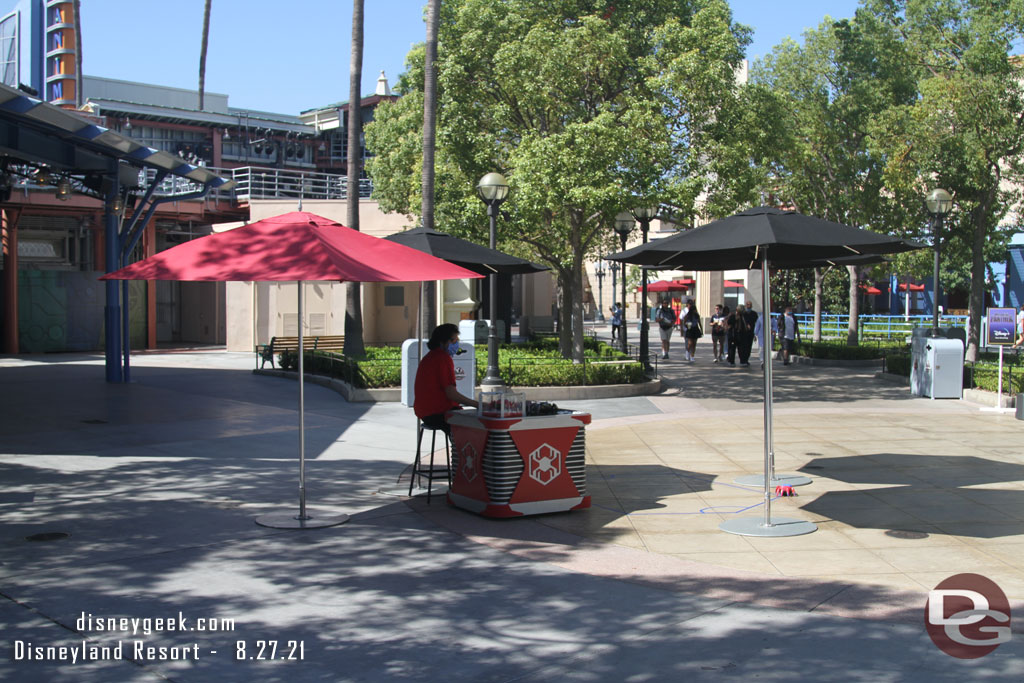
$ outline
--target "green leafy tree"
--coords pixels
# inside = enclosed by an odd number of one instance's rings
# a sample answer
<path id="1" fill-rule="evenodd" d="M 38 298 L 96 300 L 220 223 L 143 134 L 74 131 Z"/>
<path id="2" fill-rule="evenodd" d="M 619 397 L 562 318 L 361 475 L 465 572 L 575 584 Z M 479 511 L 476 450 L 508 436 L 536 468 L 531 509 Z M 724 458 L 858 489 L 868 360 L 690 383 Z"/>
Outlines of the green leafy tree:
<path id="1" fill-rule="evenodd" d="M 957 254 L 969 254 L 969 330 L 966 356 L 969 361 L 977 358 L 989 257 L 1002 253 L 1011 230 L 1000 226 L 1011 210 L 1020 205 L 1024 140 L 1024 75 L 1020 59 L 1009 54 L 1024 32 L 1024 5 L 1016 0 L 943 0 L 937 3 L 908 0 L 866 0 L 864 16 L 871 19 L 870 32 L 891 44 L 899 45 L 915 78 L 919 96 L 914 101 L 888 111 L 876 124 L 877 147 L 886 155 L 885 179 L 888 190 L 906 206 L 917 210 L 915 223 L 923 233 L 929 224 L 921 199 L 933 187 L 943 187 L 953 193 L 954 207 L 938 237 L 945 260 L 953 259 L 953 267 L 945 269 L 954 283 L 965 274 L 958 264 Z"/>
<path id="2" fill-rule="evenodd" d="M 614 3 L 580 0 L 554 0 L 543 4 L 527 0 L 449 0 L 442 4 L 437 68 L 439 110 L 436 149 L 436 220 L 451 232 L 486 243 L 487 225 L 483 204 L 474 196 L 475 182 L 488 171 L 501 171 L 509 180 L 512 191 L 499 227 L 502 248 L 550 265 L 558 281 L 561 351 L 579 361 L 583 354 L 583 262 L 599 250 L 613 251 L 612 225 L 616 213 L 639 203 L 668 202 L 692 212 L 696 197 L 705 194 L 713 205 L 736 205 L 736 196 L 752 186 L 750 155 L 741 148 L 729 157 L 723 154 L 743 117 L 734 77 L 746 32 L 732 25 L 728 6 L 720 0 L 634 0 Z M 375 155 L 370 168 L 381 209 L 413 215 L 420 210 L 417 148 L 421 135 L 423 97 L 416 92 L 422 79 L 404 80 L 404 98 L 379 108 L 366 138 Z"/>
<path id="3" fill-rule="evenodd" d="M 897 232 L 905 220 L 900 206 L 884 189 L 885 155 L 872 151 L 870 136 L 874 116 L 914 100 L 914 80 L 906 78 L 900 51 L 892 44 L 864 32 L 858 20 L 834 21 L 827 17 L 817 29 L 806 32 L 803 46 L 788 39 L 753 69 L 752 90 L 766 120 L 774 124 L 774 160 L 769 192 L 779 202 L 811 215 L 881 232 Z M 848 344 L 857 344 L 860 293 L 858 266 L 848 266 L 847 307 L 849 314 Z M 814 269 L 812 293 L 815 299 L 814 339 L 819 339 L 824 279 L 829 268 Z"/>

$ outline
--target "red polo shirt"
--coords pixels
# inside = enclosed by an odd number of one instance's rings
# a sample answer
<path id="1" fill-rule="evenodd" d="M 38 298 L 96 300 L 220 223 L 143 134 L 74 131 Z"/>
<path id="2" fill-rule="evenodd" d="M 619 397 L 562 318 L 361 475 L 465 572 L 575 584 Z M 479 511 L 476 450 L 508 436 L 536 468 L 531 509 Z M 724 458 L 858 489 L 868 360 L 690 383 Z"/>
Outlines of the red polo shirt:
<path id="1" fill-rule="evenodd" d="M 441 414 L 460 405 L 459 403 L 448 399 L 444 392 L 445 386 L 456 386 L 454 364 L 452 359 L 444 348 L 440 347 L 430 351 L 422 358 L 417 371 L 414 387 L 415 396 L 414 403 L 414 412 L 420 418 L 431 415 Z"/>

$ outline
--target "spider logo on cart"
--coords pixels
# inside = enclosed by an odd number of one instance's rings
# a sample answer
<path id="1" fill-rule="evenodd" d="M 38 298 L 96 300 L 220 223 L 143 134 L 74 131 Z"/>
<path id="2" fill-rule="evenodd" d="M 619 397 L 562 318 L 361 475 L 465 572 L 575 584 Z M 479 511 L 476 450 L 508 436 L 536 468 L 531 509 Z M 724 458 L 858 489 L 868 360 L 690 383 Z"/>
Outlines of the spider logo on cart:
<path id="1" fill-rule="evenodd" d="M 529 476 L 536 481 L 543 485 L 547 485 L 561 474 L 561 452 L 545 443 L 530 454 L 529 459 Z"/>
<path id="2" fill-rule="evenodd" d="M 460 468 L 467 481 L 472 482 L 476 477 L 478 472 L 477 467 L 478 462 L 476 450 L 472 444 L 466 444 L 461 451 L 461 458 Z"/>

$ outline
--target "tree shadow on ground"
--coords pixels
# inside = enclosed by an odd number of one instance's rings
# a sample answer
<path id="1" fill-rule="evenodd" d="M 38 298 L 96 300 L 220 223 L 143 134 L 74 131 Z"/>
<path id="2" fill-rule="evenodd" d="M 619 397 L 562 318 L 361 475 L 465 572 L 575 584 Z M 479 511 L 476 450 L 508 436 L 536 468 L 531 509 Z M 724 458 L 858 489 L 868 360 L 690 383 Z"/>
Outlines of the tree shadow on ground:
<path id="1" fill-rule="evenodd" d="M 876 379 L 874 370 L 869 371 L 859 368 L 830 368 L 805 365 L 795 365 L 783 368 L 779 367 L 773 373 L 773 401 L 777 404 L 800 402 L 846 403 L 865 400 L 909 401 L 913 399 L 906 388 Z M 667 388 L 665 393 L 691 399 L 709 400 L 726 398 L 742 403 L 764 403 L 763 373 L 759 362 L 752 360 L 750 368 L 732 367 L 720 364 L 712 365 L 707 364 L 667 368 L 660 373 Z"/>
<path id="2" fill-rule="evenodd" d="M 1024 465 L 992 460 L 976 456 L 879 453 L 866 455 L 817 458 L 806 464 L 800 471 L 811 476 L 824 477 L 852 484 L 878 484 L 879 488 L 826 492 L 800 508 L 857 528 L 871 528 L 926 535 L 938 532 L 978 538 L 996 538 L 1024 534 L 1024 489 L 968 488 L 1024 480 Z M 891 510 L 888 520 L 884 510 Z"/>

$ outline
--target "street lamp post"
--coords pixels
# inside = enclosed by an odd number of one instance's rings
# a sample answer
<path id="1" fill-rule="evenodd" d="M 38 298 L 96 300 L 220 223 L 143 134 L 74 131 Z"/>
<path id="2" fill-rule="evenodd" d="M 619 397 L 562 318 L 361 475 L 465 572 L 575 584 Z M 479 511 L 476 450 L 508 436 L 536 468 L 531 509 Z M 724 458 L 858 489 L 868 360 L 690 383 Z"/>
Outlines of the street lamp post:
<path id="1" fill-rule="evenodd" d="M 616 216 L 614 228 L 620 238 L 622 251 L 625 251 L 627 238 L 634 226 L 635 220 L 631 213 L 627 212 L 621 212 Z M 622 306 L 622 324 L 620 327 L 620 348 L 623 353 L 628 353 L 627 339 L 626 308 L 626 264 L 622 263 L 622 270 L 621 286 Z"/>
<path id="2" fill-rule="evenodd" d="M 612 262 L 609 267 L 612 277 L 612 285 L 611 287 L 613 303 L 617 292 L 617 277 L 619 270 L 619 264 L 616 262 Z"/>
<path id="3" fill-rule="evenodd" d="M 508 195 L 509 187 L 505 178 L 501 174 L 492 172 L 485 175 L 478 184 L 477 191 L 480 198 L 486 204 L 489 221 L 489 247 L 496 250 L 496 222 L 498 208 Z M 489 303 L 490 315 L 488 339 L 488 362 L 485 375 L 481 382 L 482 387 L 500 388 L 504 386 L 498 367 L 498 345 L 496 327 L 497 293 L 497 273 L 489 274 Z"/>
<path id="4" fill-rule="evenodd" d="M 939 294 L 940 241 L 940 233 L 944 217 L 949 213 L 952 207 L 952 198 L 949 192 L 944 189 L 938 188 L 931 191 L 925 198 L 925 205 L 932 218 L 932 229 L 934 253 L 933 282 L 933 327 L 932 332 L 933 336 L 938 336 L 939 324 L 939 312 L 938 308 Z"/>
<path id="5" fill-rule="evenodd" d="M 603 314 L 603 289 L 602 285 L 605 274 L 605 270 L 602 259 L 599 259 L 595 267 L 595 275 L 598 281 L 598 293 L 597 312 L 595 318 L 596 322 L 603 323 L 605 322 L 605 318 Z"/>
<path id="6" fill-rule="evenodd" d="M 647 272 L 645 268 L 641 268 L 642 278 L 641 312 L 640 347 L 639 356 L 645 367 L 649 367 L 649 321 L 648 298 L 648 283 Z M 647 244 L 648 234 L 650 224 L 658 210 L 656 206 L 643 206 L 631 210 L 632 216 L 640 223 L 642 234 L 642 243 Z"/>

